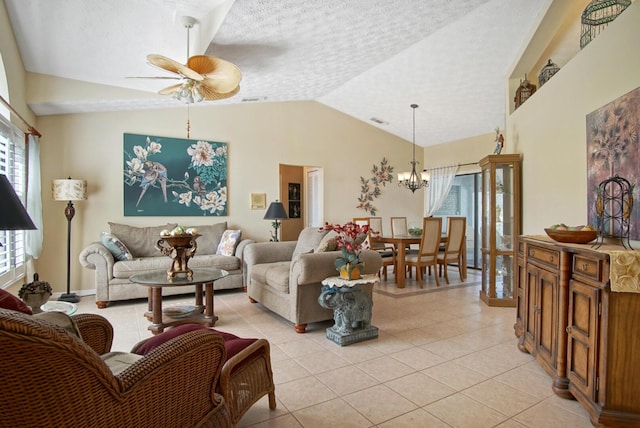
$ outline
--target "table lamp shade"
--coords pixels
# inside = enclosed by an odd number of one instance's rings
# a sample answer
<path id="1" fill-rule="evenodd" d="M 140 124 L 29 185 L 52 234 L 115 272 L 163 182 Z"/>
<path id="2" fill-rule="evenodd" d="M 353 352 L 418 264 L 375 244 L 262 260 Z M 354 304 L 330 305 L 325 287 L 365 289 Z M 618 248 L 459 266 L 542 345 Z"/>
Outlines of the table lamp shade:
<path id="1" fill-rule="evenodd" d="M 287 219 L 289 218 L 282 202 L 276 201 L 271 203 L 264 217 L 264 219 L 274 220 L 279 219 Z"/>
<path id="2" fill-rule="evenodd" d="M 70 201 L 87 200 L 87 182 L 84 180 L 70 179 L 57 179 L 52 181 L 52 196 L 55 201 Z"/>
<path id="3" fill-rule="evenodd" d="M 0 209 L 0 230 L 34 230 L 36 227 L 27 212 L 9 180 L 5 175 L 0 175 L 0 201 L 2 201 L 2 209 Z"/>

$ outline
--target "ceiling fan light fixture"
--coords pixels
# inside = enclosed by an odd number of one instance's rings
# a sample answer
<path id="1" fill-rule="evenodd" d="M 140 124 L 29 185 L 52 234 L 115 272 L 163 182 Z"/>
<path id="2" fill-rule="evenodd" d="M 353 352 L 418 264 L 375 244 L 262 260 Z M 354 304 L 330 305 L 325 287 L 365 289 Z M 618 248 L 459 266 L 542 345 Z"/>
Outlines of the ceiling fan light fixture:
<path id="1" fill-rule="evenodd" d="M 239 84 L 242 78 L 242 73 L 236 65 L 228 61 L 213 56 L 199 55 L 189 56 L 189 31 L 197 22 L 194 18 L 186 16 L 181 20 L 187 31 L 187 65 L 182 64 L 176 61 L 158 54 L 148 54 L 147 59 L 150 64 L 180 76 L 181 83 L 167 87 L 158 92 L 163 95 L 171 95 L 176 99 L 188 104 L 198 102 L 225 99 L 233 96 L 239 92 Z"/>

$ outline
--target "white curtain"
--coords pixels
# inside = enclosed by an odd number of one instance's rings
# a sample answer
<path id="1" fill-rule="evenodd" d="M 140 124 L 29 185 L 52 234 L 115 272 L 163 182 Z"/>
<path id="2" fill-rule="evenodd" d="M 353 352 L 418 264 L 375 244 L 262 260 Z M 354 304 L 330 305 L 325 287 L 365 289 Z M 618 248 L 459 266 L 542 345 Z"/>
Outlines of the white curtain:
<path id="1" fill-rule="evenodd" d="M 27 171 L 28 175 L 27 190 L 27 210 L 37 229 L 26 231 L 26 251 L 27 255 L 35 259 L 39 258 L 42 252 L 43 238 L 42 201 L 41 190 L 40 155 L 40 146 L 39 139 L 36 135 L 28 134 L 28 167 Z"/>
<path id="2" fill-rule="evenodd" d="M 428 170 L 430 174 L 429 185 L 426 189 L 426 209 L 425 216 L 428 217 L 432 216 L 441 206 L 444 202 L 449 192 L 459 167 L 458 165 L 453 165 L 451 166 L 440 167 Z"/>

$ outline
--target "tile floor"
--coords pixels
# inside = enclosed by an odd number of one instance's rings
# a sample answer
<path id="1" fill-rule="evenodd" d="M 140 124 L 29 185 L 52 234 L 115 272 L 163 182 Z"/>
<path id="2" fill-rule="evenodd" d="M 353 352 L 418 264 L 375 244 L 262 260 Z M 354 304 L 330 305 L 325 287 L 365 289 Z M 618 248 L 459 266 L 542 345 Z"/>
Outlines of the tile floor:
<path id="1" fill-rule="evenodd" d="M 392 275 L 374 291 L 373 324 L 379 328 L 379 338 L 342 347 L 326 340 L 325 329 L 333 325 L 332 321 L 310 325 L 306 334 L 296 334 L 291 324 L 256 304 L 250 304 L 245 293 L 238 291 L 216 292 L 215 311 L 220 318 L 215 327 L 245 337 L 263 337 L 270 340 L 278 409 L 269 411 L 266 397 L 254 405 L 238 424 L 243 427 L 392 427 L 591 427 L 587 412 L 575 401 L 562 399 L 552 394 L 550 378 L 530 355 L 519 351 L 513 330 L 515 308 L 490 308 L 479 300 L 480 274 L 470 270 L 466 283 L 458 282 L 457 268 L 450 273 L 451 285 L 436 289 L 433 278 L 428 278 L 422 290 L 415 280 L 408 280 L 405 290 L 395 288 Z M 115 328 L 113 350 L 127 351 L 138 341 L 151 335 L 147 330 L 149 323 L 143 315 L 147 307 L 146 300 L 116 303 L 103 310 L 96 309 L 94 296 L 85 296 L 79 304 L 79 312 L 99 313 L 111 321 Z M 190 297 L 167 297 L 165 305 L 194 304 Z"/>

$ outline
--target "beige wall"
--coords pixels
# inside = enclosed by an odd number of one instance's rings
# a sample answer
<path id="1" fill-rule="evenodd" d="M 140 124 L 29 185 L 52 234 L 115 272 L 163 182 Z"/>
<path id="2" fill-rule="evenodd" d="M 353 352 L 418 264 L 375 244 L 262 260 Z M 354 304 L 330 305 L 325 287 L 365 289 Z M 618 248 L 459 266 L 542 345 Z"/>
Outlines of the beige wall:
<path id="1" fill-rule="evenodd" d="M 74 289 L 89 292 L 93 286 L 92 272 L 80 267 L 77 257 L 83 246 L 96 239 L 109 221 L 141 225 L 175 221 L 186 224 L 201 224 L 225 220 L 232 226 L 242 228 L 244 236 L 263 241 L 269 239 L 270 222 L 262 219 L 264 211 L 249 209 L 250 193 L 266 193 L 268 202 L 279 196 L 279 164 L 318 166 L 324 169 L 324 213 L 326 221 L 341 222 L 366 214 L 355 207 L 360 190 L 360 177 L 369 177 L 372 166 L 387 157 L 396 172 L 406 170 L 411 157 L 411 144 L 316 102 L 291 102 L 230 105 L 195 106 L 190 109 L 191 139 L 209 139 L 229 143 L 229 216 L 224 218 L 182 217 L 178 218 L 124 217 L 122 206 L 122 134 L 126 132 L 184 138 L 186 134 L 186 108 L 108 113 L 79 114 L 39 117 L 35 125 L 42 133 L 43 188 L 47 189 L 51 179 L 69 176 L 89 181 L 89 200 L 77 203 L 72 235 L 72 280 Z M 586 182 L 585 115 L 640 85 L 640 56 L 636 54 L 640 41 L 640 4 L 636 2 L 595 40 L 583 50 L 530 99 L 507 119 L 505 153 L 523 153 L 524 233 L 541 233 L 544 226 L 557 222 L 582 223 L 586 220 Z M 65 287 L 66 221 L 63 214 L 65 204 L 51 201 L 46 191 L 43 196 L 44 216 L 44 253 L 36 265 L 41 278 L 51 282 L 57 292 Z M 417 156 L 426 167 L 475 162 L 494 150 L 494 124 L 488 124 L 488 134 L 417 151 Z M 423 208 L 423 191 L 412 193 L 397 186 L 395 181 L 382 188 L 382 197 L 373 201 L 380 216 L 407 215 L 410 223 L 420 221 Z M 8 25 L 0 25 L 0 46 L 8 71 L 12 101 L 28 113 L 24 102 L 25 74 Z M 7 23 L 4 5 L 0 9 L 0 24 Z M 472 166 L 462 168 L 461 172 L 477 170 Z"/>
<path id="2" fill-rule="evenodd" d="M 640 56 L 638 52 L 640 41 L 640 2 L 635 2 L 604 31 L 581 51 L 527 101 L 507 119 L 507 134 L 515 152 L 523 153 L 523 234 L 542 234 L 544 227 L 561 222 L 571 225 L 585 224 L 587 220 L 586 154 L 586 115 L 622 95 L 640 86 Z"/>
<path id="3" fill-rule="evenodd" d="M 551 79 L 528 100 L 507 118 L 504 153 L 523 153 L 523 234 L 544 234 L 543 229 L 549 225 L 561 222 L 572 225 L 585 224 L 587 219 L 586 161 L 586 115 L 622 95 L 640 86 L 640 56 L 637 51 L 640 44 L 640 2 L 635 2 L 591 43 L 581 50 Z M 475 162 L 493 151 L 495 133 L 426 148 L 424 154 L 424 165 L 429 167 L 459 163 Z M 545 57 L 552 48 L 541 46 L 538 54 Z M 564 29 L 566 22 L 561 20 L 559 26 L 566 37 L 570 37 Z M 553 43 L 562 44 L 562 40 L 554 39 Z M 532 60 L 531 67 L 540 61 Z M 469 166 L 468 173 L 475 167 Z"/>
<path id="4" fill-rule="evenodd" d="M 269 239 L 270 222 L 263 219 L 264 211 L 250 209 L 250 193 L 266 193 L 268 202 L 279 197 L 279 164 L 317 166 L 324 168 L 324 217 L 329 222 L 343 222 L 366 213 L 356 208 L 360 187 L 360 176 L 370 175 L 371 168 L 386 156 L 397 169 L 408 163 L 411 156 L 411 144 L 316 102 L 289 102 L 285 103 L 263 103 L 190 108 L 191 138 L 228 142 L 229 217 L 178 217 L 124 217 L 122 204 L 123 190 L 122 176 L 123 162 L 122 145 L 123 133 L 131 133 L 186 138 L 186 107 L 176 109 L 63 115 L 39 117 L 37 125 L 44 136 L 42 140 L 42 178 L 45 189 L 52 179 L 70 176 L 88 180 L 89 200 L 76 203 L 77 213 L 72 225 L 72 281 L 75 289 L 90 290 L 93 285 L 92 271 L 82 268 L 77 261 L 78 254 L 85 245 L 98 239 L 100 232 L 108 228 L 107 221 L 138 225 L 156 225 L 171 221 L 187 225 L 198 225 L 226 220 L 233 227 L 242 229 L 244 237 L 265 241 Z M 44 216 L 44 252 L 37 265 L 40 277 L 45 278 L 60 292 L 64 286 L 66 271 L 66 221 L 63 214 L 65 203 L 51 201 L 46 192 L 43 198 Z M 422 198 L 392 184 L 385 187 L 381 198 L 374 201 L 382 216 L 403 215 L 418 219 L 422 210 Z"/>

